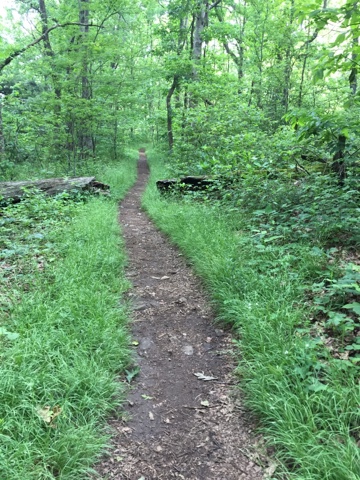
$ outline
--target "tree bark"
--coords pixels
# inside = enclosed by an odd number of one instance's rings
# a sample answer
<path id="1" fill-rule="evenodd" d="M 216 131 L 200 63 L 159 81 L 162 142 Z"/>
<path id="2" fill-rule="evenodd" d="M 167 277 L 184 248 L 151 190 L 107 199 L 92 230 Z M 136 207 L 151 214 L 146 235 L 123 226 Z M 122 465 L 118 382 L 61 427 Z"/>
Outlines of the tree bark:
<path id="1" fill-rule="evenodd" d="M 44 45 L 45 49 L 45 54 L 51 59 L 55 57 L 50 40 L 49 35 L 48 18 L 45 0 L 39 0 L 39 9 L 41 20 L 43 40 Z M 61 96 L 61 90 L 55 70 L 54 66 L 52 61 L 51 69 L 52 67 L 51 76 L 54 87 L 55 96 L 57 100 L 60 100 Z M 55 106 L 55 114 L 60 114 L 60 104 L 58 101 Z"/>
<path id="2" fill-rule="evenodd" d="M 345 135 L 340 134 L 338 137 L 337 147 L 337 151 L 333 157 L 333 161 L 331 167 L 333 171 L 338 177 L 338 181 L 340 186 L 344 186 L 346 175 L 345 155 L 346 141 L 347 139 Z"/>
<path id="3" fill-rule="evenodd" d="M 89 103 L 92 97 L 91 87 L 89 79 L 89 67 L 87 47 L 86 43 L 89 30 L 89 6 L 90 0 L 80 0 L 79 21 L 81 34 L 80 38 L 83 43 L 85 40 L 81 79 L 81 98 Z M 81 125 L 79 129 L 79 144 L 81 157 L 86 160 L 90 153 L 94 153 L 95 144 L 88 125 L 85 124 L 85 126 Z"/>
<path id="4" fill-rule="evenodd" d="M 170 151 L 172 151 L 174 142 L 172 123 L 172 114 L 171 99 L 175 91 L 179 84 L 179 79 L 178 75 L 174 75 L 172 84 L 169 90 L 166 98 L 167 118 L 167 124 L 168 142 Z"/>
<path id="5" fill-rule="evenodd" d="M 238 54 L 234 53 L 227 41 L 222 42 L 225 50 L 231 58 L 237 67 L 238 79 L 240 83 L 244 75 L 244 39 L 245 29 L 247 21 L 245 13 L 239 26 L 239 35 L 232 40 L 236 40 L 236 47 Z M 220 9 L 216 9 L 217 18 L 220 22 L 224 22 L 224 17 Z M 246 1 L 244 3 L 244 9 L 247 5 Z M 239 94 L 242 92 L 239 88 Z"/>
<path id="6" fill-rule="evenodd" d="M 287 39 L 288 43 L 286 50 L 285 57 L 284 82 L 283 94 L 283 98 L 282 102 L 284 109 L 285 113 L 287 113 L 289 105 L 289 101 L 290 85 L 292 69 L 292 58 L 293 50 L 292 37 L 291 35 L 292 31 L 290 31 Z M 295 1 L 291 0 L 289 24 L 291 30 L 294 19 Z"/>
<path id="7" fill-rule="evenodd" d="M 3 129 L 2 113 L 3 103 L 3 99 L 6 97 L 2 94 L 0 94 L 0 164 L 5 158 L 5 141 Z"/>
<path id="8" fill-rule="evenodd" d="M 202 35 L 205 28 L 208 24 L 208 18 L 210 10 L 214 8 L 221 3 L 221 0 L 216 0 L 213 4 L 209 4 L 206 0 L 199 0 L 197 4 L 197 9 L 195 14 L 194 23 L 193 41 L 192 50 L 192 58 L 194 62 L 193 73 L 193 78 L 197 80 L 198 72 L 198 68 L 202 55 L 203 38 Z"/>
<path id="9" fill-rule="evenodd" d="M 358 65 L 358 61 L 357 63 L 358 55 L 357 51 L 359 47 L 359 33 L 357 25 L 353 30 L 352 41 L 352 46 L 353 50 L 351 58 L 352 60 L 352 67 L 349 78 L 350 88 L 352 96 L 355 96 L 357 92 L 357 87 Z M 353 5 L 354 12 L 358 7 L 358 0 Z"/>

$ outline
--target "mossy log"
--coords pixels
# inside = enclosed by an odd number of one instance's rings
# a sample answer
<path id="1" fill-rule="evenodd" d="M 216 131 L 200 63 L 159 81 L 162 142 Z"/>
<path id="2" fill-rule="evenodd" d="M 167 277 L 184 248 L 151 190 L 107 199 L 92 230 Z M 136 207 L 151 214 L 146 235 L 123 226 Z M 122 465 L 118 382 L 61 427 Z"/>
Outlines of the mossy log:
<path id="1" fill-rule="evenodd" d="M 89 191 L 93 193 L 104 193 L 109 191 L 110 186 L 96 180 L 95 177 L 73 177 L 71 178 L 54 178 L 31 181 L 0 182 L 0 199 L 15 203 L 19 202 L 29 189 L 33 188 L 42 191 L 48 195 L 53 196 L 63 192 L 80 191 Z"/>

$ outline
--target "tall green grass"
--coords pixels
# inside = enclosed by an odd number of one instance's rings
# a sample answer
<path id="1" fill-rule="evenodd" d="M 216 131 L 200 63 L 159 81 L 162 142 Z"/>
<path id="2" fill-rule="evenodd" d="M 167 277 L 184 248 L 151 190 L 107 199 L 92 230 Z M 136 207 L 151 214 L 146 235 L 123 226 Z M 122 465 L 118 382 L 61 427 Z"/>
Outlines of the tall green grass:
<path id="1" fill-rule="evenodd" d="M 135 158 L 114 167 L 104 168 L 104 180 L 112 183 L 113 199 L 94 198 L 79 209 L 76 217 L 68 226 L 59 228 L 47 240 L 55 244 L 59 257 L 57 262 L 49 263 L 42 274 L 34 272 L 33 280 L 34 284 L 12 311 L 10 317 L 2 319 L 1 324 L 11 335 L 0 336 L 1 355 L 0 368 L 0 480 L 40 480 L 60 478 L 66 480 L 84 478 L 108 442 L 106 418 L 120 406 L 123 398 L 122 385 L 116 379 L 130 361 L 129 357 L 126 308 L 121 301 L 121 295 L 129 286 L 123 271 L 126 260 L 117 219 L 118 213 L 117 201 L 135 180 Z"/>
<path id="2" fill-rule="evenodd" d="M 245 228 L 239 232 L 239 212 L 221 209 L 210 204 L 160 197 L 155 187 L 155 180 L 166 176 L 166 170 L 156 152 L 150 153 L 152 179 L 143 199 L 144 206 L 156 223 L 186 254 L 210 291 L 219 319 L 234 326 L 239 344 L 239 380 L 248 405 L 260 419 L 263 432 L 270 445 L 275 445 L 280 465 L 277 474 L 299 480 L 360 480 L 360 457 L 357 442 L 359 438 L 359 383 L 352 367 L 327 357 L 325 349 L 313 339 L 300 333 L 298 328 L 307 323 L 310 312 L 305 302 L 304 288 L 321 276 L 326 263 L 326 257 L 305 244 L 280 247 L 271 245 L 258 250 Z"/>

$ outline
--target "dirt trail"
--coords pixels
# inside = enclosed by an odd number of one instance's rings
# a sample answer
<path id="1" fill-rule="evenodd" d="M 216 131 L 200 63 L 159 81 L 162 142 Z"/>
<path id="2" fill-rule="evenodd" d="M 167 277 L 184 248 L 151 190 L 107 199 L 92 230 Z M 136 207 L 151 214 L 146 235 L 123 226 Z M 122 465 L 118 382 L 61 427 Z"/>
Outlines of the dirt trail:
<path id="1" fill-rule="evenodd" d="M 263 471 L 254 461 L 254 446 L 255 438 L 251 433 L 251 424 L 233 385 L 234 381 L 231 376 L 234 366 L 231 354 L 232 345 L 230 335 L 212 324 L 213 315 L 199 281 L 194 275 L 179 252 L 154 226 L 141 209 L 140 200 L 148 178 L 148 169 L 145 153 L 140 151 L 137 182 L 120 206 L 120 219 L 124 233 L 129 260 L 127 275 L 133 283 L 133 291 L 129 293 L 133 297 L 134 313 L 133 338 L 139 342 L 136 359 L 141 369 L 129 392 L 127 409 L 129 420 L 112 419 L 111 425 L 114 429 L 113 450 L 101 463 L 97 469 L 103 479 L 155 480 L 176 478 L 190 480 L 263 480 Z M 217 380 L 202 380 L 197 377 L 199 373 Z"/>

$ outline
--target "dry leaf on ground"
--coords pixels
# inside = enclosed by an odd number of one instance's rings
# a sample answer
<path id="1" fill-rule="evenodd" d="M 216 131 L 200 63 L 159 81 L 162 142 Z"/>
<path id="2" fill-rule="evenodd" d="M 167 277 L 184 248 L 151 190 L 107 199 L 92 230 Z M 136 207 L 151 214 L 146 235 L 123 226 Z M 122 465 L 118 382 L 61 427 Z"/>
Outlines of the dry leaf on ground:
<path id="1" fill-rule="evenodd" d="M 218 380 L 218 378 L 210 376 L 206 376 L 203 372 L 196 372 L 198 373 L 194 373 L 194 374 L 199 380 L 208 381 Z"/>

